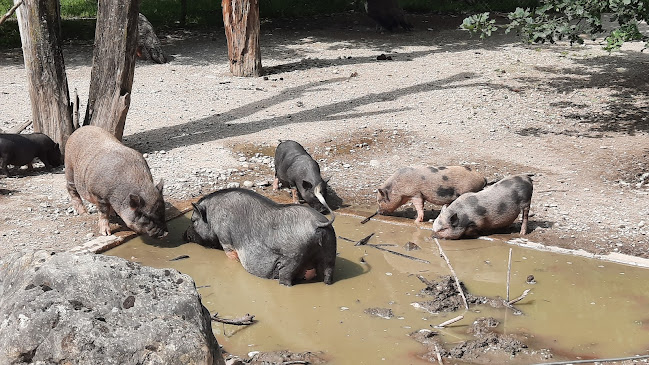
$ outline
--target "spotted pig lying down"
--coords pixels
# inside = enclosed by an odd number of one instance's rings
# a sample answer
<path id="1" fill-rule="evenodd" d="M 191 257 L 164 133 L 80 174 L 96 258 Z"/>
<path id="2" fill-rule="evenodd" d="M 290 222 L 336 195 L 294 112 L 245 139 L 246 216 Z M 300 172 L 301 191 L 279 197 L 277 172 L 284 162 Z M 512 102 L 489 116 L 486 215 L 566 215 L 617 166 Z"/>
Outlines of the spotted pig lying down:
<path id="1" fill-rule="evenodd" d="M 238 259 L 247 272 L 262 278 L 279 279 L 280 284 L 290 286 L 300 279 L 310 280 L 316 277 L 326 284 L 332 284 L 336 253 L 336 236 L 332 224 L 335 216 L 330 220 L 311 207 L 293 204 L 281 205 L 250 190 L 234 188 L 216 191 L 202 198 L 195 205 L 191 219 L 192 223 L 184 233 L 184 240 L 215 248 L 222 248 L 230 258 Z"/>
<path id="2" fill-rule="evenodd" d="M 527 223 L 533 189 L 532 181 L 528 175 L 518 175 L 505 178 L 479 192 L 463 194 L 448 206 L 443 206 L 439 215 L 433 223 L 434 236 L 449 239 L 458 239 L 462 237 L 474 237 L 480 234 L 507 227 L 513 223 L 522 211 L 522 223 L 520 232 L 521 236 L 527 233 Z"/>
<path id="3" fill-rule="evenodd" d="M 410 200 L 417 210 L 417 217 L 415 222 L 422 222 L 424 217 L 424 201 L 438 205 L 449 204 L 463 193 L 479 191 L 486 185 L 486 179 L 480 174 L 465 166 L 444 166 L 440 167 L 407 167 L 399 169 L 377 191 L 378 214 L 389 214 Z"/>

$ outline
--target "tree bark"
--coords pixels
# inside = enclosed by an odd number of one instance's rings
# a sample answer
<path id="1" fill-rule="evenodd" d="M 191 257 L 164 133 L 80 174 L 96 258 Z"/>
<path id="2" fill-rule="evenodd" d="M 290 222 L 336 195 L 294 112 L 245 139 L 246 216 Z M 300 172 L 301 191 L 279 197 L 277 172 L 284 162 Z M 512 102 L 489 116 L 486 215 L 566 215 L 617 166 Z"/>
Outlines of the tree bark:
<path id="1" fill-rule="evenodd" d="M 65 142 L 73 131 L 72 112 L 61 44 L 60 9 L 60 4 L 58 0 L 25 0 L 22 5 L 18 7 L 17 14 L 18 20 L 31 103 L 34 132 L 45 133 L 60 145 L 60 150 L 64 152 Z"/>
<path id="2" fill-rule="evenodd" d="M 238 76 L 262 76 L 261 54 L 259 43 L 260 24 L 259 11 L 259 0 L 222 0 L 222 6 L 223 18 L 228 47 L 228 52 L 230 63 L 230 70 L 233 75 Z"/>
<path id="3" fill-rule="evenodd" d="M 137 26 L 138 22 L 139 0 L 99 0 L 98 7 L 93 62 L 88 104 L 83 125 L 96 125 L 108 131 L 121 141 L 126 117 L 129 107 L 134 73 L 138 34 Z"/>

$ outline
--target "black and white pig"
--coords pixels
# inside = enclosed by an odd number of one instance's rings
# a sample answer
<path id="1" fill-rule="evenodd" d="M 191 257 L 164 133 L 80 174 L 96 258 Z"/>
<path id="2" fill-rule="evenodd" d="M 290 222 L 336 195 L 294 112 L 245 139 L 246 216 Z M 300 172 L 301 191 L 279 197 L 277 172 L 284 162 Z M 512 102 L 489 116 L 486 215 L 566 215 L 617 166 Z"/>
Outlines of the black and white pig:
<path id="1" fill-rule="evenodd" d="M 7 165 L 12 165 L 16 168 L 26 165 L 31 169 L 34 158 L 38 157 L 44 164 L 47 170 L 60 166 L 63 162 L 59 144 L 54 142 L 49 136 L 41 133 L 34 133 L 32 134 L 0 134 L 0 164 L 4 173 L 9 177 L 9 171 Z"/>
<path id="2" fill-rule="evenodd" d="M 335 232 L 332 225 L 333 219 L 329 220 L 322 214 L 307 206 L 290 204 L 279 204 L 250 190 L 234 188 L 216 191 L 202 198 L 195 204 L 191 219 L 192 223 L 184 233 L 184 241 L 193 242 L 209 247 L 222 248 L 230 258 L 239 260 L 246 271 L 261 278 L 278 279 L 280 284 L 290 286 L 298 279 L 310 280 L 317 276 L 323 280 L 325 284 L 332 284 L 337 245 Z"/>
<path id="3" fill-rule="evenodd" d="M 280 183 L 291 188 L 292 195 L 294 203 L 298 203 L 301 196 L 311 207 L 321 212 L 332 211 L 326 203 L 327 187 L 327 183 L 322 179 L 319 166 L 318 164 L 299 143 L 291 140 L 285 140 L 280 142 L 275 152 L 275 178 L 272 189 L 277 190 Z"/>
<path id="4" fill-rule="evenodd" d="M 518 175 L 505 178 L 479 192 L 463 194 L 448 206 L 443 206 L 439 215 L 432 224 L 435 237 L 450 239 L 458 239 L 462 237 L 474 237 L 480 234 L 498 229 L 507 227 L 513 223 L 522 211 L 522 223 L 520 232 L 521 236 L 527 233 L 528 216 L 531 203 L 533 188 L 532 180 L 526 175 Z"/>

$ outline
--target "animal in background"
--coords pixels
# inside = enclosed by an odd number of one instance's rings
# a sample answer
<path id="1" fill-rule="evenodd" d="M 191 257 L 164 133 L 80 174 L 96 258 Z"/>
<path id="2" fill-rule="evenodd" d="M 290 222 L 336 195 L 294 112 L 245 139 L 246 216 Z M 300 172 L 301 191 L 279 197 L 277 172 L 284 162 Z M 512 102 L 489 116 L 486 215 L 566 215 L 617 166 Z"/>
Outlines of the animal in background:
<path id="1" fill-rule="evenodd" d="M 399 5 L 397 0 L 367 0 L 365 5 L 368 16 L 375 21 L 378 25 L 387 30 L 392 31 L 399 26 L 408 31 L 414 27 L 406 20 L 405 13 Z"/>
<path id="2" fill-rule="evenodd" d="M 327 182 L 322 179 L 319 165 L 298 142 L 290 140 L 284 140 L 277 146 L 274 159 L 275 163 L 275 178 L 272 189 L 277 190 L 280 182 L 283 186 L 290 187 L 294 203 L 299 203 L 299 196 L 306 201 L 313 208 L 321 212 L 329 211 L 333 214 L 326 201 L 327 189 Z"/>
<path id="3" fill-rule="evenodd" d="M 441 205 L 450 203 L 463 193 L 479 191 L 486 185 L 486 179 L 479 173 L 466 166 L 443 166 L 439 167 L 405 167 L 398 170 L 380 186 L 377 192 L 378 214 L 388 214 L 410 201 L 414 204 L 417 214 L 415 222 L 422 222 L 424 217 L 424 202 L 428 201 L 433 204 Z"/>
<path id="4" fill-rule="evenodd" d="M 501 180 L 476 193 L 467 193 L 462 195 L 448 206 L 444 206 L 433 224 L 434 235 L 440 238 L 453 239 L 458 239 L 462 237 L 474 237 L 481 234 L 510 226 L 522 212 L 522 222 L 520 234 L 524 236 L 527 232 L 528 218 L 533 189 L 532 181 L 528 175 L 516 175 Z"/>
<path id="5" fill-rule="evenodd" d="M 66 143 L 65 164 L 65 173 L 68 191 L 75 209 L 80 214 L 87 212 L 80 197 L 96 205 L 100 213 L 99 230 L 101 234 L 110 235 L 109 216 L 113 210 L 119 215 L 127 226 L 135 232 L 157 238 L 167 236 L 167 227 L 165 219 L 165 204 L 163 198 L 163 180 L 155 186 L 149 167 L 142 155 L 135 150 L 125 146 L 110 133 L 97 126 L 84 126 L 73 132 Z"/>
<path id="6" fill-rule="evenodd" d="M 216 191 L 200 199 L 193 207 L 192 222 L 183 235 L 184 241 L 193 242 L 209 247 L 222 248 L 230 258 L 239 260 L 246 271 L 261 278 L 278 279 L 280 284 L 290 286 L 300 279 L 310 280 L 316 277 L 326 284 L 332 284 L 336 255 L 336 236 L 332 224 L 334 219 L 328 220 L 325 216 L 308 206 L 291 204 L 279 204 L 251 190 L 234 188 Z"/>
<path id="7" fill-rule="evenodd" d="M 1 168 L 6 175 L 11 176 L 7 165 L 13 165 L 16 169 L 27 164 L 30 170 L 33 168 L 32 163 L 35 158 L 39 158 L 48 170 L 59 166 L 63 163 L 59 144 L 54 142 L 50 137 L 42 133 L 34 133 L 30 134 L 0 134 L 0 150 Z"/>

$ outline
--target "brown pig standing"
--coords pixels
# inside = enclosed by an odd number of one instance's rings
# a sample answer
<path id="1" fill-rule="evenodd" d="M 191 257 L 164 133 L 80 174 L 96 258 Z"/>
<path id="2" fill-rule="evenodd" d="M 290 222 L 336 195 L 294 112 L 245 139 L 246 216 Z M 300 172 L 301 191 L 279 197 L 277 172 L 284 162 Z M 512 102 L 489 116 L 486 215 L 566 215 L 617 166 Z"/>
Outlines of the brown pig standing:
<path id="1" fill-rule="evenodd" d="M 486 179 L 480 174 L 465 166 L 443 166 L 441 167 L 409 167 L 401 168 L 393 175 L 378 189 L 377 200 L 379 207 L 378 214 L 386 214 L 391 212 L 411 200 L 417 211 L 417 217 L 415 222 L 422 222 L 424 217 L 424 202 L 427 201 L 433 204 L 440 205 L 449 204 L 462 194 L 468 192 L 475 192 L 481 190 L 486 184 Z"/>
<path id="2" fill-rule="evenodd" d="M 101 128 L 94 126 L 84 126 L 73 132 L 66 143 L 65 156 L 65 172 L 68 190 L 74 207 L 80 214 L 86 212 L 81 197 L 96 205 L 100 213 L 99 230 L 101 234 L 110 235 L 109 216 L 113 209 L 131 230 L 157 238 L 163 237 L 168 233 L 165 218 L 165 206 L 162 194 L 163 186 L 162 180 L 155 186 L 147 163 L 139 152 L 125 146 L 111 134 Z"/>

